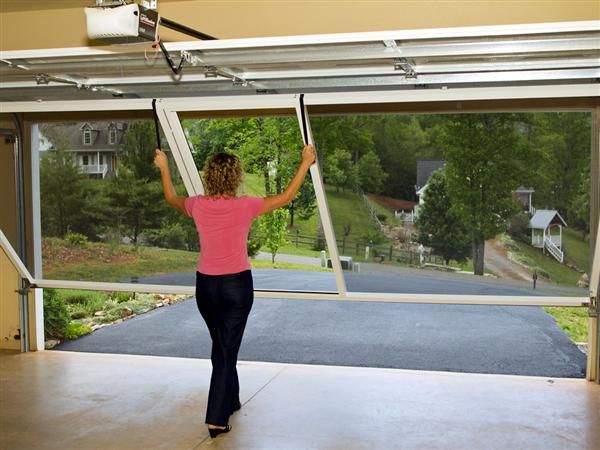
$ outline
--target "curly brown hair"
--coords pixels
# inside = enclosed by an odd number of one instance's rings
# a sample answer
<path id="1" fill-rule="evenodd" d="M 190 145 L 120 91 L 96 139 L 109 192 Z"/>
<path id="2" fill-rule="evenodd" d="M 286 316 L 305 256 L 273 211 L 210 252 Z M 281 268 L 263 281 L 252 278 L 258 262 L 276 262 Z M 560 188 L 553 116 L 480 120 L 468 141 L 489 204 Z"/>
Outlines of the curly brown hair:
<path id="1" fill-rule="evenodd" d="M 232 154 L 221 152 L 211 156 L 206 160 L 203 171 L 205 176 L 203 178 L 206 196 L 215 196 L 226 195 L 235 196 L 243 181 L 243 170 L 241 162 L 239 158 Z"/>

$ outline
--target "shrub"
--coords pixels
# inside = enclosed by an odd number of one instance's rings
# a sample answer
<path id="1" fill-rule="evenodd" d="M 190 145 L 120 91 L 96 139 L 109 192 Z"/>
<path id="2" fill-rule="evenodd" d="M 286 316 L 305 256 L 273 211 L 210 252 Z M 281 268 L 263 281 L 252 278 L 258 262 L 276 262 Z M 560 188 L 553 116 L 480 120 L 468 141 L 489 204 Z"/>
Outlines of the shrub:
<path id="1" fill-rule="evenodd" d="M 70 230 L 66 233 L 65 237 L 65 241 L 70 245 L 74 247 L 84 247 L 88 240 L 86 236 L 82 234 L 78 233 L 72 232 Z"/>
<path id="2" fill-rule="evenodd" d="M 365 245 L 374 245 L 381 244 L 385 242 L 385 238 L 382 234 L 382 233 L 375 231 L 371 231 L 361 235 L 361 240 L 367 244 Z"/>
<path id="3" fill-rule="evenodd" d="M 106 241 L 107 247 L 107 254 L 112 257 L 115 253 L 118 253 L 120 246 L 121 241 L 119 237 L 116 233 L 112 232 L 108 233 L 104 238 L 105 243 Z"/>
<path id="4" fill-rule="evenodd" d="M 260 249 L 264 244 L 264 240 L 260 234 L 257 230 L 255 225 L 253 224 L 248 237 L 247 244 L 247 251 L 249 257 L 253 257 L 257 255 Z"/>
<path id="5" fill-rule="evenodd" d="M 111 302 L 110 298 L 98 296 L 99 297 L 90 297 L 81 305 L 81 309 L 85 312 L 87 316 L 93 316 L 95 312 L 100 311 L 105 309 L 107 304 L 115 303 Z"/>
<path id="6" fill-rule="evenodd" d="M 73 340 L 85 335 L 91 333 L 91 328 L 85 325 L 78 323 L 70 323 L 67 328 L 64 336 L 66 339 Z"/>
<path id="7" fill-rule="evenodd" d="M 318 235 L 312 247 L 312 249 L 317 251 L 321 251 L 326 249 L 326 242 L 324 236 L 320 235 Z"/>
<path id="8" fill-rule="evenodd" d="M 86 317 L 87 315 L 87 313 L 82 309 L 74 309 L 76 310 L 72 310 L 70 315 L 71 319 L 77 320 L 78 319 L 82 319 Z"/>
<path id="9" fill-rule="evenodd" d="M 519 213 L 511 217 L 508 231 L 510 236 L 517 240 L 525 242 L 529 242 L 529 233 L 528 235 L 529 227 L 529 216 L 525 213 Z"/>
<path id="10" fill-rule="evenodd" d="M 67 304 L 72 305 L 78 304 L 79 305 L 85 304 L 87 302 L 93 301 L 98 302 L 103 301 L 107 298 L 106 294 L 101 293 L 93 291 L 73 290 L 65 290 L 60 296 Z"/>
<path id="11" fill-rule="evenodd" d="M 377 213 L 376 216 L 380 222 L 385 223 L 387 219 L 387 216 L 385 214 Z"/>
<path id="12" fill-rule="evenodd" d="M 539 276 L 548 279 L 546 280 L 551 280 L 552 278 L 549 272 L 539 267 L 535 267 L 534 269 L 536 270 Z"/>
<path id="13" fill-rule="evenodd" d="M 57 291 L 53 289 L 44 289 L 43 301 L 44 303 L 44 333 L 46 338 L 63 338 L 70 322 L 70 317 L 65 303 L 59 295 Z"/>
<path id="14" fill-rule="evenodd" d="M 118 303 L 123 303 L 128 301 L 134 298 L 134 294 L 130 292 L 112 292 L 110 298 Z"/>
<path id="15" fill-rule="evenodd" d="M 180 223 L 174 223 L 172 224 L 164 224 L 159 230 L 151 230 L 145 233 L 145 240 L 151 244 L 158 247 L 185 250 L 187 249 L 187 234 L 183 227 Z"/>

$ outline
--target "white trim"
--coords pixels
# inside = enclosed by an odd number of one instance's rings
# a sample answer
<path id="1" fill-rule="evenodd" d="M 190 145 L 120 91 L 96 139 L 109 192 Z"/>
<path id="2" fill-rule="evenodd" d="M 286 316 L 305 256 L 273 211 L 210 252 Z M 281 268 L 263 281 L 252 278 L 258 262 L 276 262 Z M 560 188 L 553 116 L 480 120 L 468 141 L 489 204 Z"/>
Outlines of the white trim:
<path id="1" fill-rule="evenodd" d="M 162 101 L 160 100 L 156 102 L 156 109 L 158 118 L 172 153 L 175 162 L 189 196 L 194 196 L 204 193 L 204 191 L 200 177 L 193 161 L 188 144 L 181 126 L 177 113 L 167 109 Z M 188 154 L 192 161 L 191 166 L 184 155 Z"/>
<path id="2" fill-rule="evenodd" d="M 590 296 L 594 297 L 598 300 L 598 290 L 600 286 L 600 223 L 597 229 L 597 234 L 595 243 L 595 247 L 591 275 L 589 279 Z"/>
<path id="3" fill-rule="evenodd" d="M 419 90 L 362 92 L 325 93 L 311 94 L 305 95 L 305 105 L 332 105 L 355 104 L 389 103 L 426 102 L 449 101 L 492 100 L 558 98 L 587 97 L 600 97 L 600 85 L 594 84 L 592 85 L 556 85 L 534 86 L 490 87 L 464 88 L 442 88 Z"/>
<path id="4" fill-rule="evenodd" d="M 297 94 L 275 94 L 273 95 L 243 95 L 208 97 L 197 97 L 167 98 L 160 100 L 166 110 L 167 109 L 180 112 L 185 111 L 214 111 L 245 110 L 262 109 L 266 110 L 275 109 L 289 109 L 290 115 L 294 114 L 296 107 L 298 96 Z"/>
<path id="5" fill-rule="evenodd" d="M 151 110 L 151 105 L 152 99 L 112 99 L 108 100 L 85 100 L 63 101 L 18 102 L 0 102 L 0 113 L 21 112 L 71 112 L 88 111 L 92 112 L 101 111 L 126 111 Z"/>
<path id="6" fill-rule="evenodd" d="M 31 302 L 33 299 L 34 315 L 33 320 L 35 324 L 35 336 L 30 336 L 29 343 L 30 341 L 30 350 L 39 351 L 45 350 L 44 320 L 43 291 L 43 289 L 37 288 L 33 288 L 29 297 Z M 35 343 L 35 349 L 33 345 L 31 345 Z M 30 321 L 31 319 L 31 313 L 30 315 Z M 31 327 L 29 327 L 30 331 Z"/>
<path id="7" fill-rule="evenodd" d="M 327 201 L 319 164 L 317 159 L 314 164 L 310 167 L 310 172 L 315 193 L 320 218 L 329 252 L 338 291 L 342 296 L 346 294 L 347 290 L 343 271 L 339 257 L 336 238 Z M 306 124 L 307 135 L 305 139 L 309 144 L 314 145 L 314 141 L 310 124 L 308 113 L 305 106 L 303 112 L 298 102 L 297 107 L 297 113 L 301 134 L 303 134 L 302 121 L 302 114 L 304 113 Z"/>
<path id="8" fill-rule="evenodd" d="M 555 35 L 560 33 L 581 32 L 596 32 L 600 27 L 600 20 L 587 21 L 555 22 L 546 23 L 440 28 L 370 32 L 326 34 L 259 38 L 214 40 L 164 43 L 167 51 L 226 49 L 240 49 L 256 47 L 260 48 L 294 46 L 354 43 L 360 43 L 372 41 L 382 41 L 395 40 L 406 40 L 489 37 L 497 36 L 546 34 Z M 35 58 L 108 55 L 130 53 L 136 50 L 140 51 L 148 47 L 148 43 L 142 43 L 138 45 L 93 47 L 0 51 L 0 58 L 5 60 Z"/>
<path id="9" fill-rule="evenodd" d="M 600 97 L 600 84 L 586 84 L 584 85 L 558 85 L 462 88 L 444 88 L 389 91 L 361 91 L 337 93 L 320 93 L 306 94 L 304 100 L 306 106 L 315 105 L 332 105 L 450 101 L 530 99 L 553 98 L 591 97 Z M 296 106 L 297 94 L 269 94 L 271 95 L 169 98 L 160 100 L 165 109 L 181 111 L 216 111 L 262 109 L 290 109 L 291 115 Z M 0 112 L 5 113 L 15 112 L 110 111 L 151 110 L 152 99 L 116 99 L 112 100 L 89 100 L 34 102 L 0 102 Z"/>
<path id="10" fill-rule="evenodd" d="M 108 143 L 109 145 L 113 145 L 117 143 L 117 131 L 116 127 L 112 126 L 109 126 L 108 129 Z"/>
<path id="11" fill-rule="evenodd" d="M 39 126 L 40 124 L 36 123 L 31 126 L 30 146 L 31 174 L 31 191 L 32 213 L 33 261 L 33 273 L 36 278 L 42 276 L 42 243 L 41 220 L 40 173 Z M 41 310 L 36 310 L 39 314 L 43 313 L 43 306 Z"/>
<path id="12" fill-rule="evenodd" d="M 442 304 L 488 305 L 541 306 L 585 306 L 589 304 L 589 299 L 585 297 L 517 296 L 477 295 L 418 294 L 381 293 L 361 292 L 348 292 L 345 297 L 345 300 L 359 301 L 370 301 L 400 303 L 419 303 Z"/>
<path id="13" fill-rule="evenodd" d="M 0 228 L 0 245 L 5 252 L 11 263 L 17 270 L 20 275 L 28 280 L 30 284 L 34 284 L 35 280 L 21 260 L 20 258 Z"/>
<path id="14" fill-rule="evenodd" d="M 528 306 L 563 306 L 580 307 L 589 305 L 589 297 L 501 296 L 479 295 L 446 295 L 375 293 L 367 292 L 350 292 L 345 294 L 321 292 L 315 293 L 311 292 L 266 290 L 255 290 L 255 298 L 305 300 L 334 301 L 338 300 L 364 302 L 406 303 L 445 304 L 481 305 Z M 97 282 L 58 280 L 33 280 L 37 287 L 61 289 L 75 289 L 105 291 L 121 291 L 141 293 L 152 293 L 188 295 L 195 296 L 195 286 L 180 286 L 113 282 Z"/>
<path id="15" fill-rule="evenodd" d="M 93 142 L 92 141 L 92 131 L 89 129 L 84 129 L 83 132 L 82 140 L 82 144 L 87 146 L 91 146 Z M 85 138 L 89 138 L 89 142 L 86 142 L 88 139 Z"/>

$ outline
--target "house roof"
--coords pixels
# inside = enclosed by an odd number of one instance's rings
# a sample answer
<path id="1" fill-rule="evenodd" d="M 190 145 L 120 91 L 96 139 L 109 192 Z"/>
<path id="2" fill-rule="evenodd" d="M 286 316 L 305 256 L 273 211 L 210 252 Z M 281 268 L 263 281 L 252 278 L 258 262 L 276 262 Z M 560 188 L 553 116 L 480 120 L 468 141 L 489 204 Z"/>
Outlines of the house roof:
<path id="1" fill-rule="evenodd" d="M 127 127 L 127 123 L 106 121 L 108 122 L 89 122 L 67 123 L 47 125 L 41 128 L 42 133 L 51 143 L 54 136 L 58 139 L 66 139 L 67 150 L 84 152 L 91 151 L 117 151 L 122 140 L 123 133 Z M 83 135 L 84 129 L 88 129 L 92 131 L 92 141 L 91 145 L 83 145 Z M 116 139 L 115 143 L 109 143 L 109 128 L 114 127 L 117 131 Z"/>
<path id="2" fill-rule="evenodd" d="M 398 199 L 379 195 L 373 194 L 367 194 L 368 198 L 385 207 L 389 209 L 398 210 L 413 210 L 417 203 L 415 202 L 402 199 Z"/>
<path id="3" fill-rule="evenodd" d="M 529 228 L 534 229 L 540 229 L 545 230 L 551 223 L 560 221 L 564 227 L 568 226 L 564 220 L 556 210 L 537 210 L 535 214 L 531 219 L 529 223 Z"/>
<path id="4" fill-rule="evenodd" d="M 535 191 L 536 190 L 530 187 L 519 186 L 514 192 L 517 193 L 534 193 Z"/>
<path id="5" fill-rule="evenodd" d="M 446 162 L 443 160 L 417 160 L 417 180 L 415 188 L 417 191 L 427 184 L 429 178 L 434 171 L 444 166 Z"/>

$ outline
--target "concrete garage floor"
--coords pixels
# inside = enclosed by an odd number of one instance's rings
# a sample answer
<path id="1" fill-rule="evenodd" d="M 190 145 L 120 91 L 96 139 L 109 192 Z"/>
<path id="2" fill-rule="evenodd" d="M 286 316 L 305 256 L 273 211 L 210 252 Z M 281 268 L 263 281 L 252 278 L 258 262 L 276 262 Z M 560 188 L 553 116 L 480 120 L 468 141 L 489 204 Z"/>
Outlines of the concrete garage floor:
<path id="1" fill-rule="evenodd" d="M 24 354 L 0 353 L 0 399 L 1 423 L 0 446 L 1 450 L 84 449 L 271 449 L 275 450 L 340 449 L 591 449 L 600 449 L 600 386 L 583 380 L 401 370 L 247 362 L 239 362 L 243 408 L 232 417 L 233 432 L 210 439 L 203 423 L 211 361 L 197 359 L 65 352 L 54 351 Z"/>

